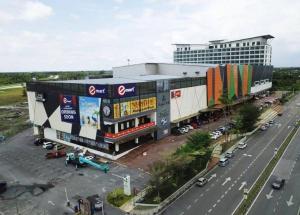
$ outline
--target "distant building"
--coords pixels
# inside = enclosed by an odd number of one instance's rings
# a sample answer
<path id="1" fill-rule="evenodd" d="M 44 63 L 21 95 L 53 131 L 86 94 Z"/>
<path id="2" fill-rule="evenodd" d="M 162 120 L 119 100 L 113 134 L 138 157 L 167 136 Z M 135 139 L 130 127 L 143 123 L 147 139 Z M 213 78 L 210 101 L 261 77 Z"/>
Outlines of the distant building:
<path id="1" fill-rule="evenodd" d="M 234 64 L 242 64 L 271 65 L 272 46 L 271 46 L 270 42 L 274 37 L 271 35 L 263 35 L 259 36 L 236 40 L 229 41 L 223 40 L 217 40 L 211 41 L 207 44 L 175 44 L 175 50 L 173 54 L 173 59 L 175 63 L 180 63 L 197 64 L 201 63 L 210 64 L 225 64 L 229 63 Z"/>

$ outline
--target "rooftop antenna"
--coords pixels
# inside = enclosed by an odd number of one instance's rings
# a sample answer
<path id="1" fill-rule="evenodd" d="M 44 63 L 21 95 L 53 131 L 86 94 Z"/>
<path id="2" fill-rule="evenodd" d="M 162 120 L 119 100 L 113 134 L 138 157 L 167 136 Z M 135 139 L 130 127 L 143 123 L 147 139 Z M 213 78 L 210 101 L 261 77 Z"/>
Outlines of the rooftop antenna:
<path id="1" fill-rule="evenodd" d="M 130 64 L 130 59 L 127 59 L 128 63 L 129 66 Z"/>

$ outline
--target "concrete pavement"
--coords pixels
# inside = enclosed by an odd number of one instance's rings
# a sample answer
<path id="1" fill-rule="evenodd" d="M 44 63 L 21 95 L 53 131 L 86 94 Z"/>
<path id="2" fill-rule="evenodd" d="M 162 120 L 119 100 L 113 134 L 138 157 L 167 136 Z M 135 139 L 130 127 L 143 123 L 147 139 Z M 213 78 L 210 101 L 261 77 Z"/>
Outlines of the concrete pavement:
<path id="1" fill-rule="evenodd" d="M 266 131 L 260 131 L 256 133 L 247 141 L 248 147 L 243 150 L 239 150 L 235 153 L 235 157 L 231 159 L 229 165 L 223 168 L 218 167 L 208 174 L 206 177 L 211 178 L 212 174 L 216 174 L 218 176 L 211 179 L 209 183 L 203 188 L 193 187 L 168 207 L 164 214 L 176 215 L 193 214 L 231 214 L 242 199 L 244 187 L 250 188 L 265 167 L 274 155 L 274 150 L 280 146 L 290 131 L 297 115 L 297 112 L 294 107 L 296 100 L 288 104 L 283 116 L 276 119 L 274 125 Z M 300 100 L 300 96 L 296 96 L 297 102 Z"/>

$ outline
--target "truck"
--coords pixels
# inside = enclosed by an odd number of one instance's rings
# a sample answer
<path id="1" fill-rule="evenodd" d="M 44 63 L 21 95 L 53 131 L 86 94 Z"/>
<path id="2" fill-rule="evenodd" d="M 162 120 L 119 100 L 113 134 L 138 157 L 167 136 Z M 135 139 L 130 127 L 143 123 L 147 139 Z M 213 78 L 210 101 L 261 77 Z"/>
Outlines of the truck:
<path id="1" fill-rule="evenodd" d="M 46 159 L 58 158 L 66 156 L 66 154 L 65 150 L 54 150 L 50 152 L 49 152 L 45 155 Z"/>
<path id="2" fill-rule="evenodd" d="M 67 153 L 66 155 L 66 159 L 65 164 L 67 165 L 70 163 L 76 166 L 76 168 L 89 165 L 95 167 L 93 168 L 99 169 L 105 172 L 106 174 L 109 170 L 109 168 L 108 164 L 99 162 L 95 159 L 90 159 L 86 157 L 82 154 L 74 153 Z"/>

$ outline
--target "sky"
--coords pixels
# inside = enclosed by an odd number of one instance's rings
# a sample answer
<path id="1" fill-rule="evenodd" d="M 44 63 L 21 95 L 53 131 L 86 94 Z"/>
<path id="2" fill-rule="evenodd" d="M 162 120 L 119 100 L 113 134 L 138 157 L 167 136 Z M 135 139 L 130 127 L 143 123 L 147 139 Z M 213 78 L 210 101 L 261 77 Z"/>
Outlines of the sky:
<path id="1" fill-rule="evenodd" d="M 126 65 L 130 58 L 130 64 L 149 62 L 172 62 L 174 43 L 206 43 L 210 40 L 223 39 L 231 40 L 267 34 L 275 36 L 271 43 L 273 48 L 272 62 L 273 66 L 299 66 L 300 52 L 300 0 L 173 0 L 0 0 L 0 72 L 35 71 L 91 70 L 102 70 L 110 69 L 114 66 Z"/>

